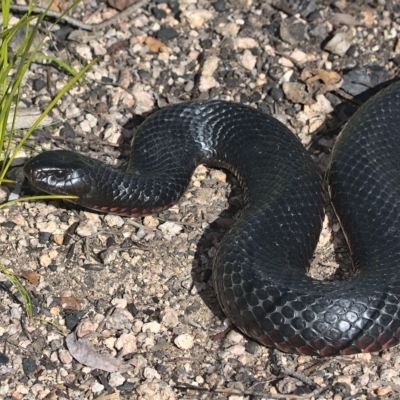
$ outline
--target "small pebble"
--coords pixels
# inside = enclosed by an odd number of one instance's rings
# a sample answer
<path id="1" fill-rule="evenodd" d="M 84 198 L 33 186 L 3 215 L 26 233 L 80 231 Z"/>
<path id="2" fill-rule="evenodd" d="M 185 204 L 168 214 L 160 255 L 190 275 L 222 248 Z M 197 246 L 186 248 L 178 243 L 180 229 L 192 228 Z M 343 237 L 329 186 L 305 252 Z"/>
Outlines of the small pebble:
<path id="1" fill-rule="evenodd" d="M 167 17 L 167 12 L 164 10 L 157 7 L 153 7 L 151 10 L 152 14 L 159 20 L 163 19 Z"/>
<path id="2" fill-rule="evenodd" d="M 335 35 L 332 39 L 325 44 L 324 49 L 332 53 L 340 56 L 344 56 L 350 47 L 352 43 L 354 36 L 354 30 L 350 29 L 345 32 L 340 32 Z"/>
<path id="3" fill-rule="evenodd" d="M 1 352 L 0 353 L 0 365 L 3 364 L 7 364 L 9 361 L 9 357 L 5 354 Z"/>
<path id="4" fill-rule="evenodd" d="M 157 38 L 161 40 L 167 40 L 165 41 L 171 40 L 175 38 L 179 35 L 177 31 L 175 29 L 168 27 L 163 27 L 165 28 L 161 28 L 157 33 Z"/>
<path id="5" fill-rule="evenodd" d="M 99 394 L 104 390 L 104 386 L 97 381 L 94 381 L 94 382 L 91 387 L 91 391 L 95 394 Z"/>
<path id="6" fill-rule="evenodd" d="M 33 81 L 33 90 L 35 91 L 39 91 L 45 87 L 47 86 L 46 82 L 43 80 L 39 78 Z"/>
<path id="7" fill-rule="evenodd" d="M 230 347 L 226 349 L 232 354 L 238 356 L 243 355 L 245 352 L 245 347 L 242 345 L 235 345 Z"/>
<path id="8" fill-rule="evenodd" d="M 286 42 L 293 45 L 298 43 L 304 40 L 306 31 L 306 26 L 301 20 L 294 18 L 288 18 L 283 20 L 281 24 L 279 32 L 282 39 Z"/>
<path id="9" fill-rule="evenodd" d="M 257 61 L 257 57 L 252 54 L 250 50 L 245 50 L 240 60 L 241 63 L 243 67 L 250 71 L 254 69 Z"/>
<path id="10" fill-rule="evenodd" d="M 112 372 L 114 373 L 110 373 L 109 381 L 108 382 L 111 387 L 115 388 L 120 386 L 123 385 L 126 380 L 126 378 L 119 373 L 117 372 Z"/>
<path id="11" fill-rule="evenodd" d="M 149 367 L 146 367 L 143 372 L 143 376 L 147 379 L 153 380 L 154 379 L 160 379 L 161 377 L 159 373 L 154 369 Z"/>
<path id="12" fill-rule="evenodd" d="M 233 343 L 238 343 L 242 341 L 243 339 L 243 335 L 239 332 L 235 330 L 231 330 L 228 334 L 226 338 L 228 340 Z"/>
<path id="13" fill-rule="evenodd" d="M 127 299 L 123 298 L 114 298 L 111 302 L 111 304 L 117 308 L 120 308 L 125 309 L 127 306 Z"/>
<path id="14" fill-rule="evenodd" d="M 28 357 L 22 359 L 22 367 L 25 375 L 30 375 L 36 370 L 37 366 L 36 361 L 32 358 Z"/>
<path id="15" fill-rule="evenodd" d="M 68 330 L 71 331 L 77 326 L 80 320 L 84 314 L 84 312 L 80 311 L 78 312 L 74 312 L 70 314 L 68 314 L 65 318 L 65 325 Z"/>
<path id="16" fill-rule="evenodd" d="M 212 6 L 213 6 L 215 10 L 220 12 L 225 10 L 226 6 L 225 0 L 218 0 L 214 2 L 213 1 Z"/>
<path id="17" fill-rule="evenodd" d="M 158 230 L 159 228 L 163 233 L 171 235 L 176 235 L 182 231 L 183 229 L 182 225 L 178 224 L 175 223 L 171 221 L 168 221 L 158 226 Z"/>
<path id="18" fill-rule="evenodd" d="M 202 9 L 199 9 L 195 10 L 189 10 L 184 12 L 183 15 L 185 17 L 189 24 L 192 29 L 195 29 L 205 25 L 205 23 L 212 18 L 213 14 L 210 10 Z"/>
<path id="19" fill-rule="evenodd" d="M 384 396 L 392 392 L 393 390 L 391 386 L 386 386 L 384 387 L 379 388 L 376 390 L 376 394 L 379 396 Z"/>
<path id="20" fill-rule="evenodd" d="M 74 360 L 69 352 L 70 351 L 65 350 L 59 350 L 58 355 L 60 362 L 64 364 L 69 364 Z"/>
<path id="21" fill-rule="evenodd" d="M 181 334 L 174 339 L 174 343 L 175 343 L 177 347 L 183 350 L 187 350 L 192 348 L 194 344 L 194 341 L 192 336 L 188 334 Z"/>
<path id="22" fill-rule="evenodd" d="M 121 355 L 129 354 L 134 352 L 137 351 L 137 339 L 134 333 L 122 333 L 120 337 L 115 342 L 114 346 L 117 350 L 122 351 Z"/>
<path id="23" fill-rule="evenodd" d="M 151 322 L 143 324 L 142 328 L 142 332 L 146 332 L 149 331 L 153 333 L 159 333 L 161 328 L 161 326 L 158 322 L 154 321 Z"/>
<path id="24" fill-rule="evenodd" d="M 165 308 L 161 314 L 161 321 L 164 326 L 169 327 L 176 327 L 179 323 L 178 315 L 176 311 L 174 309 L 170 308 Z"/>

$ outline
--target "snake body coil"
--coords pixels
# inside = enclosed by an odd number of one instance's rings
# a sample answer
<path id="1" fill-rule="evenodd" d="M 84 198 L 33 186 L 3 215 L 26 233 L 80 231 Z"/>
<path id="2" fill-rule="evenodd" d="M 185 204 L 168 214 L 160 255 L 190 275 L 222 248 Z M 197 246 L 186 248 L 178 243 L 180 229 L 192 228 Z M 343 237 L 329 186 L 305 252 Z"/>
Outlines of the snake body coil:
<path id="1" fill-rule="evenodd" d="M 187 187 L 194 169 L 200 163 L 216 163 L 232 170 L 239 178 L 244 190 L 245 206 L 240 218 L 224 237 L 214 262 L 213 279 L 218 301 L 226 315 L 243 332 L 260 343 L 288 352 L 325 356 L 382 350 L 397 344 L 400 336 L 400 85 L 396 83 L 367 102 L 346 126 L 336 143 L 328 176 L 333 204 L 346 234 L 357 273 L 347 282 L 323 282 L 314 280 L 305 274 L 319 237 L 323 216 L 323 189 L 321 179 L 310 157 L 295 136 L 277 120 L 256 110 L 239 104 L 215 100 L 188 102 L 162 109 L 144 122 L 136 135 L 130 163 L 126 171 L 117 170 L 106 164 L 69 151 L 44 152 L 25 165 L 25 174 L 37 188 L 50 193 L 78 195 L 76 203 L 92 209 L 134 216 L 156 213 L 177 202 Z"/>

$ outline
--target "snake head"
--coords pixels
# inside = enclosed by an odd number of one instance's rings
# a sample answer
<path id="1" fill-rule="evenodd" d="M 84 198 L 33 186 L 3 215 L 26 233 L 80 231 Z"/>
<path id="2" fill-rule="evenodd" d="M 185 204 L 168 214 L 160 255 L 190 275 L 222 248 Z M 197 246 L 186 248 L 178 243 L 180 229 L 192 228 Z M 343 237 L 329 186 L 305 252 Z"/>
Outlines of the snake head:
<path id="1" fill-rule="evenodd" d="M 36 188 L 42 191 L 50 194 L 67 195 L 74 195 L 80 198 L 86 196 L 90 191 L 91 186 L 87 181 L 87 176 L 86 172 L 88 168 L 87 158 L 71 151 L 60 150 L 58 151 L 48 151 L 42 153 L 28 161 L 24 166 L 24 173 L 32 185 Z"/>

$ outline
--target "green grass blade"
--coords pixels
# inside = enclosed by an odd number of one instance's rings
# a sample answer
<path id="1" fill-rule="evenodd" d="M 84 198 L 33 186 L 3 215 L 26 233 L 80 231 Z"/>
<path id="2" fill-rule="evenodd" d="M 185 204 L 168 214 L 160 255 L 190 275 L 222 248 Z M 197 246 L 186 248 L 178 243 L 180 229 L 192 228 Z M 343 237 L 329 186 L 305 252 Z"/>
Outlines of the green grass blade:
<path id="1" fill-rule="evenodd" d="M 23 197 L 0 204 L 0 209 L 4 208 L 16 203 L 21 202 L 41 200 L 66 200 L 71 199 L 69 200 L 77 199 L 77 196 L 67 195 L 37 195 L 35 196 L 31 196 Z M 2 180 L 1 183 L 5 182 L 7 180 Z"/>
<path id="2" fill-rule="evenodd" d="M 33 315 L 32 304 L 31 296 L 30 295 L 19 279 L 12 271 L 8 269 L 3 265 L 0 264 L 0 272 L 2 272 L 10 282 L 14 285 L 21 296 L 23 305 L 24 305 L 25 311 L 29 319 L 31 319 Z"/>
<path id="3" fill-rule="evenodd" d="M 36 60 L 43 60 L 50 61 L 56 64 L 62 68 L 66 71 L 71 75 L 74 76 L 78 73 L 73 67 L 69 65 L 65 62 L 58 58 L 46 55 L 42 53 L 38 53 L 36 56 Z"/>

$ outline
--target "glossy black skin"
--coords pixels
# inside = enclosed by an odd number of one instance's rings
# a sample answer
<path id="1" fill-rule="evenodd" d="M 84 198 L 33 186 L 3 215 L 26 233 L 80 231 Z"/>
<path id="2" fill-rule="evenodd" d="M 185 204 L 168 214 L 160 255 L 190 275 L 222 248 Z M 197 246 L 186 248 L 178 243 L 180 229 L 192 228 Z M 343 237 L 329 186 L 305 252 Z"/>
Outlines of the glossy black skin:
<path id="1" fill-rule="evenodd" d="M 398 344 L 400 335 L 400 165 L 398 158 L 400 147 L 400 86 L 398 82 L 365 104 L 346 127 L 336 143 L 328 176 L 333 204 L 344 228 L 358 273 L 347 282 L 322 282 L 313 280 L 305 274 L 320 234 L 324 210 L 322 182 L 315 166 L 300 142 L 286 127 L 275 119 L 256 110 L 239 104 L 221 101 L 201 101 L 184 103 L 163 109 L 146 120 L 137 133 L 128 171 L 117 170 L 108 165 L 68 151 L 46 152 L 30 160 L 25 167 L 25 174 L 37 188 L 50 193 L 79 195 L 76 203 L 89 208 L 133 216 L 155 213 L 175 203 L 187 188 L 194 168 L 200 163 L 225 165 L 238 176 L 243 186 L 246 204 L 240 218 L 224 237 L 214 262 L 213 279 L 217 297 L 224 312 L 242 332 L 261 343 L 288 352 L 325 356 L 380 350 Z"/>

